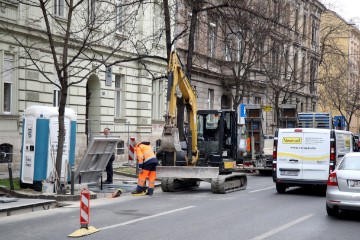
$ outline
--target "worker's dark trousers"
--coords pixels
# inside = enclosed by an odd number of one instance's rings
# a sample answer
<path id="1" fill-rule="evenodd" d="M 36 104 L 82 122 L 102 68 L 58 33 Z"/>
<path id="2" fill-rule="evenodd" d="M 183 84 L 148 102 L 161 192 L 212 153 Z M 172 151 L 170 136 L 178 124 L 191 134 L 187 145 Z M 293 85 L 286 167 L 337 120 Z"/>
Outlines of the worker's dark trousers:
<path id="1" fill-rule="evenodd" d="M 111 182 L 113 181 L 113 161 L 109 160 L 107 165 L 106 167 L 107 177 L 106 181 Z"/>

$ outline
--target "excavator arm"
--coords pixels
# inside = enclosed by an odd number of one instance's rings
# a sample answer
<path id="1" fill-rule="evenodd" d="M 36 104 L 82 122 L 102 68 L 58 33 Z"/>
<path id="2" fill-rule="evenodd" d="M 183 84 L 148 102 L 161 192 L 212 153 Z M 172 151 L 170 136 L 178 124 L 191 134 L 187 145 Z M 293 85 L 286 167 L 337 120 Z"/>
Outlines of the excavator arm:
<path id="1" fill-rule="evenodd" d="M 176 125 L 177 108 L 176 105 L 177 98 L 176 91 L 176 87 L 178 86 L 183 97 L 184 103 L 189 111 L 189 128 L 191 132 L 191 141 L 188 142 L 191 147 L 191 156 L 188 156 L 188 164 L 193 166 L 197 164 L 198 158 L 197 133 L 197 119 L 196 92 L 185 73 L 184 68 L 176 51 L 172 51 L 170 55 L 168 70 L 168 81 L 167 104 L 167 109 L 165 117 L 165 123 L 161 143 L 163 151 L 172 152 L 179 151 L 181 150 L 178 129 Z"/>

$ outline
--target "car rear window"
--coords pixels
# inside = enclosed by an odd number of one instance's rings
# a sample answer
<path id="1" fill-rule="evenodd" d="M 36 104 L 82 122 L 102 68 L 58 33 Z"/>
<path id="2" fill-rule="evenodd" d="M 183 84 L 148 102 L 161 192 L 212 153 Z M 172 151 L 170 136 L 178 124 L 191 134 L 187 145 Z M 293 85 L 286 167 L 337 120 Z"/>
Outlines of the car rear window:
<path id="1" fill-rule="evenodd" d="M 360 156 L 358 157 L 345 157 L 340 164 L 338 169 L 341 170 L 360 170 Z"/>

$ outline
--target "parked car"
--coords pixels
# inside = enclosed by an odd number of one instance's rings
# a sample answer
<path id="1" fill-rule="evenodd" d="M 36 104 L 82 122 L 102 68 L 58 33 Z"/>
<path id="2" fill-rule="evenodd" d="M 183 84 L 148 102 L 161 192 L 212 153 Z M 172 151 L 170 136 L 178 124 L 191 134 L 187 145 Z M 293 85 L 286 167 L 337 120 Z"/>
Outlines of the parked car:
<path id="1" fill-rule="evenodd" d="M 360 152 L 353 152 L 345 155 L 337 165 L 335 169 L 329 176 L 327 185 L 326 198 L 326 208 L 328 216 L 335 216 L 339 214 L 339 210 L 356 210 L 360 211 Z"/>

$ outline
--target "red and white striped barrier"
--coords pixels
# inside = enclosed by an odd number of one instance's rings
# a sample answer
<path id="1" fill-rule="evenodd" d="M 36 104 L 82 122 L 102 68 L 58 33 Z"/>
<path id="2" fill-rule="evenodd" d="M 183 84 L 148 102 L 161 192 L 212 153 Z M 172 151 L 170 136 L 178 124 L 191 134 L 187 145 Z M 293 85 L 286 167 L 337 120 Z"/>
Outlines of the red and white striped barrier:
<path id="1" fill-rule="evenodd" d="M 81 191 L 80 202 L 80 222 L 81 228 L 88 228 L 89 223 L 90 219 L 90 194 L 89 190 L 85 189 Z"/>
<path id="2" fill-rule="evenodd" d="M 90 194 L 89 190 L 85 189 L 81 191 L 80 196 L 80 229 L 79 229 L 72 233 L 68 235 L 68 237 L 75 238 L 76 238 L 92 234 L 99 231 L 99 230 L 94 227 L 90 226 L 88 226 L 90 221 Z"/>
<path id="3" fill-rule="evenodd" d="M 134 160 L 136 159 L 135 152 L 135 142 L 136 138 L 134 137 L 130 137 L 129 142 L 129 149 L 128 153 L 129 157 L 128 159 L 131 165 L 133 166 L 134 164 Z"/>

